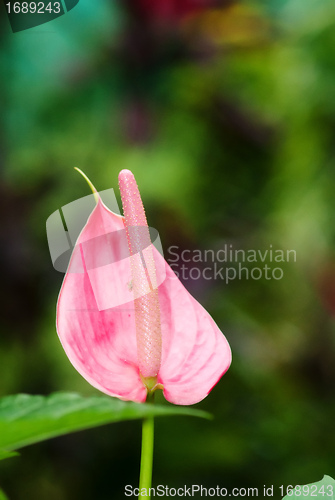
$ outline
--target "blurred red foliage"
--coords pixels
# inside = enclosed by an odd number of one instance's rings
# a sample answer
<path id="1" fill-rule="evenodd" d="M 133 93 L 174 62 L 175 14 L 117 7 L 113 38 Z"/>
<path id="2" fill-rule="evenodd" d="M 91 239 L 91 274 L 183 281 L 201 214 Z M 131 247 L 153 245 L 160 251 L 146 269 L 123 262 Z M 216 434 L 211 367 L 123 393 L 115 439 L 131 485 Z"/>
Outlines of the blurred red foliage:
<path id="1" fill-rule="evenodd" d="M 159 21 L 166 23 L 174 23 L 179 21 L 190 15 L 211 7 L 213 6 L 214 2 L 213 0 L 135 0 L 138 9 L 144 17 L 154 22 Z"/>

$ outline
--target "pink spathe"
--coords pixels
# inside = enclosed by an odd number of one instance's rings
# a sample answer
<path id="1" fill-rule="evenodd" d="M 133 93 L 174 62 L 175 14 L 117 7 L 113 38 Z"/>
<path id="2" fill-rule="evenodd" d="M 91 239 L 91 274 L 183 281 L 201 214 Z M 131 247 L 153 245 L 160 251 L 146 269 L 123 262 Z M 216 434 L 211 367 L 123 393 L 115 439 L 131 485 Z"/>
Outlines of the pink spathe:
<path id="1" fill-rule="evenodd" d="M 157 387 L 162 387 L 166 399 L 174 404 L 187 405 L 194 404 L 204 399 L 231 364 L 231 352 L 228 342 L 208 313 L 187 291 L 166 262 L 150 241 L 149 232 L 143 206 L 133 174 L 128 171 L 121 171 L 119 179 L 125 218 L 114 214 L 99 200 L 78 239 L 62 286 L 57 305 L 57 331 L 62 344 L 72 364 L 89 383 L 104 393 L 126 400 L 145 402 L 148 391 L 146 379 L 154 377 Z M 121 234 L 125 231 L 130 255 L 125 259 Z M 101 267 L 101 256 L 108 252 L 109 263 Z M 113 307 L 102 308 L 100 302 L 107 304 L 119 304 Z M 159 286 L 157 277 L 166 274 L 165 278 Z M 120 238 L 108 238 L 112 234 L 120 234 Z"/>

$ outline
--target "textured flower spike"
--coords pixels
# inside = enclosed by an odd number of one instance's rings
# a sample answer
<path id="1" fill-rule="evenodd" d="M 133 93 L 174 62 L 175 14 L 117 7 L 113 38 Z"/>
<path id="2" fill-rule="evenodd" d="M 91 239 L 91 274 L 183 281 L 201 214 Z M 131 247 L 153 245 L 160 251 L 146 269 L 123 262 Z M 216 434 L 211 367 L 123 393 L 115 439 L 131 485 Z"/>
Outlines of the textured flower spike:
<path id="1" fill-rule="evenodd" d="M 162 346 L 160 312 L 155 265 L 152 252 L 149 230 L 142 202 L 134 176 L 129 170 L 123 170 L 119 175 L 119 183 L 124 213 L 127 238 L 131 257 L 132 279 L 132 286 L 135 304 L 135 316 L 138 362 L 140 373 L 148 387 L 155 385 L 157 375 L 160 367 Z"/>
<path id="2" fill-rule="evenodd" d="M 205 397 L 231 365 L 231 353 L 229 344 L 211 317 L 187 291 L 163 258 L 151 243 L 142 203 L 134 177 L 128 170 L 120 173 L 120 185 L 125 217 L 114 214 L 99 200 L 78 239 L 61 290 L 57 307 L 57 331 L 63 346 L 72 364 L 91 384 L 103 392 L 122 399 L 144 402 L 150 389 L 162 388 L 166 399 L 172 403 L 184 405 L 197 403 Z M 128 258 L 124 258 L 123 239 L 125 231 L 129 248 Z M 108 259 L 100 259 L 106 254 Z M 82 270 L 78 272 L 79 263 Z"/>

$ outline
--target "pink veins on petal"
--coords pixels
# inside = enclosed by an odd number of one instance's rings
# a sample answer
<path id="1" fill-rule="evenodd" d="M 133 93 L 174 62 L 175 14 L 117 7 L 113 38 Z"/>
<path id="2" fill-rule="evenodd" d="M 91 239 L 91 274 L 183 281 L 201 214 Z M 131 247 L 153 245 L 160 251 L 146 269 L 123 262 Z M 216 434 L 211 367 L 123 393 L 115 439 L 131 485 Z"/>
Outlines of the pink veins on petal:
<path id="1" fill-rule="evenodd" d="M 133 174 L 128 171 L 121 171 L 119 181 L 125 218 L 114 214 L 99 199 L 76 243 L 60 293 L 57 306 L 57 331 L 64 349 L 72 364 L 90 384 L 107 394 L 126 400 L 145 402 L 148 392 L 146 380 L 153 377 L 158 387 L 162 387 L 166 399 L 175 404 L 185 405 L 194 404 L 204 399 L 231 364 L 231 352 L 228 342 L 211 317 L 199 303 L 190 295 L 161 255 L 152 244 L 142 203 Z M 126 244 L 128 256 L 124 258 Z"/>

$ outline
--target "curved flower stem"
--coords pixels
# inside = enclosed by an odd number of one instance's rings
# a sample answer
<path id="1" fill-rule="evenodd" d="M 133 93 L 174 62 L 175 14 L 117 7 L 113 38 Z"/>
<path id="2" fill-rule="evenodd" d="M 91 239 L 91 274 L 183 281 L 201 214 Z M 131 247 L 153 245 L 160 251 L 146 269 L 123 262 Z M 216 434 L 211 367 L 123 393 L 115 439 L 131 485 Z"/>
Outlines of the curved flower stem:
<path id="1" fill-rule="evenodd" d="M 140 491 L 139 494 L 139 498 L 145 498 L 150 500 L 149 489 L 151 488 L 152 480 L 153 457 L 154 435 L 154 417 L 148 417 L 143 420 L 142 431 L 142 438 L 141 459 L 140 474 L 139 487 Z M 148 396 L 148 402 L 153 404 L 153 394 Z M 140 493 L 143 491 L 143 494 Z"/>

